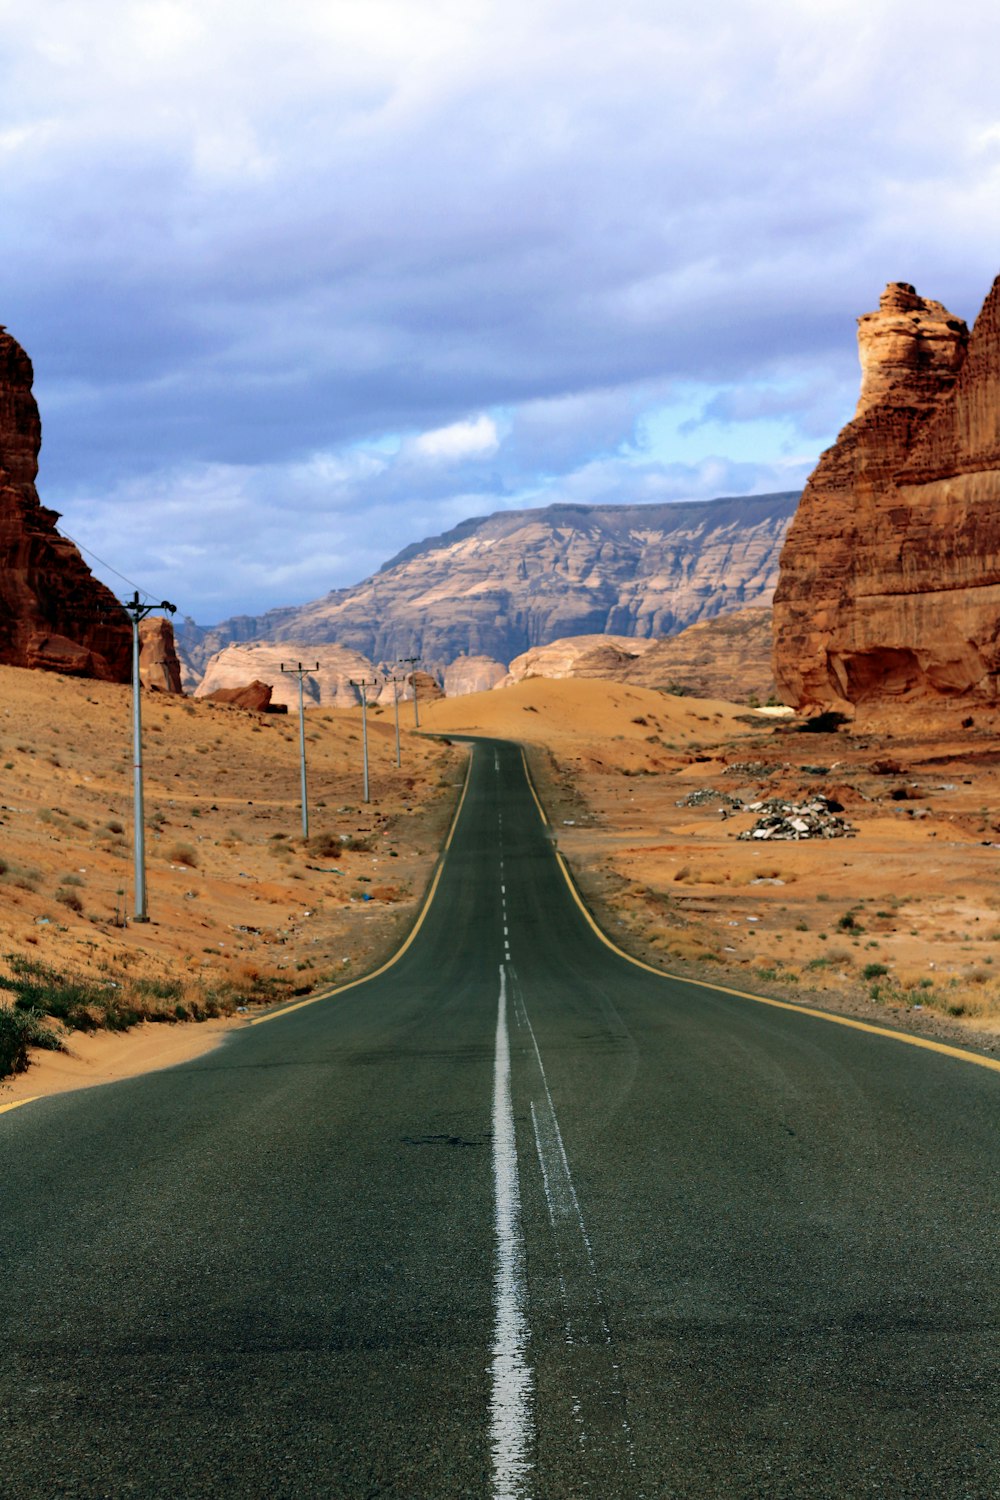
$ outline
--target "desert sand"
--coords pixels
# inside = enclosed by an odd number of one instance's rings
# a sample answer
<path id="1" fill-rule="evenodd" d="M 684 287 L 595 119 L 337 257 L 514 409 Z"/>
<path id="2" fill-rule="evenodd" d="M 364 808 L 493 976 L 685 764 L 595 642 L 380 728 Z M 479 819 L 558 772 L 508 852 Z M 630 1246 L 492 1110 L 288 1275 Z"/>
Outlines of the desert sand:
<path id="1" fill-rule="evenodd" d="M 362 801 L 362 711 L 306 710 L 311 838 L 302 841 L 297 715 L 262 715 L 165 694 L 143 694 L 148 924 L 133 922 L 131 696 L 129 688 L 3 666 L 0 671 L 0 976 L 26 964 L 100 988 L 162 1013 L 207 1016 L 201 1025 L 148 1024 L 117 1037 L 72 1035 L 66 1039 L 81 1063 L 43 1053 L 17 1084 L 0 1080 L 0 1107 L 18 1092 L 69 1086 L 65 1079 L 120 1075 L 130 1051 L 142 1063 L 175 1062 L 221 1037 L 219 1018 L 367 971 L 398 944 L 419 908 L 464 776 L 463 752 L 402 730 L 402 768 L 396 769 L 392 708 L 369 710 L 370 803 Z"/>
<path id="2" fill-rule="evenodd" d="M 972 722 L 899 707 L 875 723 L 823 734 L 740 707 L 600 682 L 531 679 L 511 688 L 433 704 L 424 718 L 439 731 L 486 733 L 529 742 L 532 768 L 572 873 L 605 929 L 625 949 L 666 969 L 949 1036 L 992 1050 L 1000 1039 L 1000 732 L 982 713 Z M 740 840 L 758 815 L 733 810 L 716 792 L 748 802 L 778 797 L 800 804 L 819 793 L 839 803 L 856 836 L 795 842 Z"/>

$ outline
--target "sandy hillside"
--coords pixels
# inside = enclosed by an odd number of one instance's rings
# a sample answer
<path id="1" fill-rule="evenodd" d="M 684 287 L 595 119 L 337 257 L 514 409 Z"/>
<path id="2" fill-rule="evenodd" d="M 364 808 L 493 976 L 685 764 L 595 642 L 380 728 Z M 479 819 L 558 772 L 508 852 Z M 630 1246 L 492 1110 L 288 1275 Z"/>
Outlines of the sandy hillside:
<path id="1" fill-rule="evenodd" d="M 546 745 L 584 769 L 612 768 L 616 771 L 667 771 L 687 757 L 693 744 L 719 736 L 736 739 L 753 732 L 753 726 L 742 722 L 747 708 L 726 702 L 673 696 L 649 689 L 595 679 L 557 679 L 529 678 L 509 687 L 428 705 L 422 716 L 422 726 L 436 732 L 470 732 Z"/>
<path id="2" fill-rule="evenodd" d="M 663 966 L 920 1028 L 982 1036 L 987 1047 L 1000 1024 L 1000 736 L 981 714 L 973 724 L 898 711 L 879 726 L 819 734 L 730 705 L 593 681 L 535 681 L 435 706 L 425 716 L 432 727 L 500 735 L 534 745 L 531 760 L 565 855 L 608 931 L 632 951 Z M 819 793 L 834 803 L 856 836 L 792 842 L 742 839 L 764 813 L 741 812 L 735 804 L 772 799 L 802 807 Z"/>
<path id="3" fill-rule="evenodd" d="M 462 752 L 414 736 L 404 727 L 402 769 L 396 770 L 392 710 L 370 710 L 371 802 L 362 803 L 361 711 L 307 710 L 311 841 L 301 840 L 297 715 L 265 715 L 153 693 L 143 699 L 149 924 L 132 923 L 131 689 L 4 667 L 0 671 L 0 764 L 3 774 L 0 814 L 0 975 L 21 969 L 85 982 L 128 1008 L 210 1017 L 363 971 L 392 946 L 412 919 L 429 877 L 464 773 Z M 179 1028 L 163 1026 L 163 1048 L 176 1048 Z M 28 1080 L 34 1089 L 42 1070 L 31 1069 Z"/>

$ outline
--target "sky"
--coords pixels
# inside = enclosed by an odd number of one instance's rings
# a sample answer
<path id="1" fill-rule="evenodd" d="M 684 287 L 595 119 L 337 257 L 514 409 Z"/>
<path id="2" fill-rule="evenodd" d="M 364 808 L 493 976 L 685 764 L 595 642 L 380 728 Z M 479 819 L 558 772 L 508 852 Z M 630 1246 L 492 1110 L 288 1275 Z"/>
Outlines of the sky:
<path id="1" fill-rule="evenodd" d="M 807 0 L 408 0 L 32 0 L 0 0 L 0 320 L 31 355 L 44 433 L 38 487 L 99 576 L 124 595 L 135 585 L 202 624 L 314 598 L 362 579 L 404 546 L 474 515 L 557 502 L 636 503 L 799 488 L 857 402 L 856 317 L 876 307 L 885 282 L 903 279 L 972 322 L 1000 266 L 1000 10 L 977 0 Z"/>

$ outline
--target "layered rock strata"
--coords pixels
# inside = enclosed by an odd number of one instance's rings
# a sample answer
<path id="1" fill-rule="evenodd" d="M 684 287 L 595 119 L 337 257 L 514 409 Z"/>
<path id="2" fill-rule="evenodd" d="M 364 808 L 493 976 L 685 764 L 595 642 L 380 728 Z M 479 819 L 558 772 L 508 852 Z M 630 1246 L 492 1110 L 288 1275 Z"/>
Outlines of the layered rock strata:
<path id="1" fill-rule="evenodd" d="M 351 683 L 365 681 L 376 685 L 367 691 L 369 702 L 375 702 L 386 686 L 384 676 L 376 673 L 370 660 L 353 651 L 332 644 L 319 648 L 301 643 L 282 643 L 256 642 L 243 645 L 232 644 L 215 655 L 207 665 L 204 676 L 196 689 L 195 696 L 212 698 L 219 690 L 241 689 L 253 683 L 268 685 L 271 689 L 271 703 L 298 709 L 299 690 L 297 677 L 281 668 L 294 668 L 300 663 L 307 669 L 303 677 L 303 700 L 306 706 L 356 707 L 360 702 L 359 690 Z"/>
<path id="2" fill-rule="evenodd" d="M 534 649 L 513 660 L 503 686 L 532 676 L 601 678 L 669 692 L 741 702 L 755 699 L 762 702 L 773 695 L 775 687 L 771 666 L 771 610 L 756 608 L 726 614 L 694 625 L 674 636 L 653 640 L 598 636 L 572 637 Z"/>
<path id="3" fill-rule="evenodd" d="M 443 688 L 445 697 L 455 697 L 489 690 L 506 677 L 508 671 L 503 664 L 491 658 L 482 656 L 461 656 L 445 668 L 443 675 Z"/>
<path id="4" fill-rule="evenodd" d="M 57 532 L 58 513 L 41 505 L 35 486 L 42 427 L 32 391 L 33 370 L 29 358 L 19 344 L 0 325 L 0 663 L 115 681 L 127 681 L 131 668 L 131 626 L 113 593 L 94 579 L 75 546 Z"/>
<path id="5" fill-rule="evenodd" d="M 801 709 L 851 711 L 860 706 L 903 700 L 996 702 L 1000 685 L 1000 281 L 998 277 L 972 330 L 902 282 L 889 285 L 877 311 L 858 320 L 863 377 L 859 409 L 809 480 L 783 550 L 774 608 L 774 669 L 784 701 Z"/>
<path id="6" fill-rule="evenodd" d="M 504 663 L 530 648 L 572 635 L 599 634 L 638 637 L 672 634 L 695 622 L 751 605 L 769 605 L 777 578 L 779 551 L 798 498 L 797 492 L 692 502 L 622 506 L 553 505 L 542 509 L 501 512 L 467 521 L 444 534 L 409 547 L 363 583 L 302 606 L 229 621 L 205 631 L 187 621 L 178 629 L 179 644 L 196 668 L 228 642 L 256 639 L 309 643 L 311 647 L 335 642 L 384 663 L 417 656 L 425 666 L 445 665 L 462 656 L 485 656 Z"/>

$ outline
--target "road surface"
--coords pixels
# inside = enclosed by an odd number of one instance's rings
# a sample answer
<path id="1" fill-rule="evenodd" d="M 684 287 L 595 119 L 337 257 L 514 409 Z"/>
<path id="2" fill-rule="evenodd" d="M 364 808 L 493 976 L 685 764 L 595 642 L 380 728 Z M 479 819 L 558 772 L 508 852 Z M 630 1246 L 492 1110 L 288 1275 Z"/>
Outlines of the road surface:
<path id="1" fill-rule="evenodd" d="M 999 1070 L 898 1039 L 651 974 L 615 955 L 586 921 L 563 876 L 514 746 L 480 743 L 436 893 L 409 948 L 381 976 L 238 1033 L 214 1054 L 161 1074 L 33 1103 L 0 1116 L 0 1490 L 5 1496 L 462 1497 L 728 1497 L 919 1497 L 995 1500 L 1000 1491 L 997 1355 Z"/>

